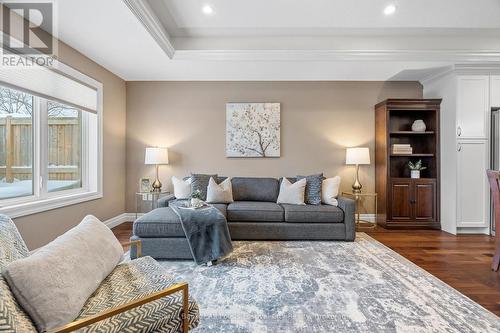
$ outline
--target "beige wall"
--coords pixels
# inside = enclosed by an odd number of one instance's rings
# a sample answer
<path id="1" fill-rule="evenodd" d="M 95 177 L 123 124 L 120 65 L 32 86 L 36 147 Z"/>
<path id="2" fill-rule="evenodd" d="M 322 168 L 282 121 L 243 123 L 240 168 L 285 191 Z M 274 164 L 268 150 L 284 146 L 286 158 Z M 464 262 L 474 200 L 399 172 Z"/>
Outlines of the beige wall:
<path id="1" fill-rule="evenodd" d="M 16 224 L 30 249 L 41 247 L 80 222 L 85 215 L 92 214 L 103 220 L 122 214 L 125 210 L 125 157 L 126 95 L 125 81 L 121 79 L 73 49 L 62 43 L 59 43 L 59 59 L 64 63 L 103 83 L 104 98 L 103 111 L 104 118 L 103 127 L 103 141 L 104 157 L 103 166 L 104 184 L 103 182 L 104 197 L 101 199 L 14 219 Z"/>
<path id="2" fill-rule="evenodd" d="M 169 147 L 170 164 L 161 167 L 160 178 L 165 187 L 171 189 L 170 176 L 184 176 L 190 172 L 213 173 L 230 176 L 290 176 L 322 172 L 327 176 L 339 175 L 343 178 L 342 189 L 349 190 L 353 179 L 354 167 L 345 167 L 345 146 L 370 146 L 373 160 L 374 148 L 374 104 L 387 98 L 422 98 L 422 85 L 414 82 L 194 82 L 127 82 L 127 212 L 133 212 L 135 208 L 134 193 L 137 189 L 139 177 L 155 175 L 153 167 L 144 165 L 144 147 L 157 145 Z M 229 102 L 281 102 L 281 158 L 225 158 L 225 104 Z M 367 191 L 374 190 L 374 169 L 373 165 L 362 167 L 360 175 L 361 181 Z"/>

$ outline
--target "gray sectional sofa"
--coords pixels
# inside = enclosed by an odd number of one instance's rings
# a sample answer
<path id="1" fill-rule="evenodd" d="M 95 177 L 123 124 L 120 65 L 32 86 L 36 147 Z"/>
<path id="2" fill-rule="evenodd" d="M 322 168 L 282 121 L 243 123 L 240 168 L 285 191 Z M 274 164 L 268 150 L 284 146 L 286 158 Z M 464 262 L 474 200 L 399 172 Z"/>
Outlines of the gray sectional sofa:
<path id="1" fill-rule="evenodd" d="M 338 206 L 322 205 L 301 205 L 277 204 L 280 183 L 278 179 L 272 178 L 233 177 L 232 182 L 233 198 L 235 202 L 228 204 L 212 204 L 226 216 L 232 240 L 330 240 L 353 241 L 355 237 L 355 202 L 350 198 L 338 197 Z M 132 240 L 141 239 L 143 246 L 143 252 L 156 258 L 189 259 L 191 255 L 183 230 L 176 215 L 169 207 L 173 205 L 186 205 L 186 200 L 180 200 L 173 197 L 168 197 L 159 203 L 161 207 L 139 218 L 134 224 Z M 134 250 L 130 253 L 134 258 Z"/>

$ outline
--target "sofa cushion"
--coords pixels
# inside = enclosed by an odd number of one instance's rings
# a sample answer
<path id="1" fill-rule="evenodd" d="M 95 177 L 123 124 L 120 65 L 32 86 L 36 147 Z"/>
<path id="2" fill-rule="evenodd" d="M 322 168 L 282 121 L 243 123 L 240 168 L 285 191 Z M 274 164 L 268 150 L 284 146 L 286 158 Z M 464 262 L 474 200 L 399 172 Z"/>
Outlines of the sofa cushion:
<path id="1" fill-rule="evenodd" d="M 169 274 L 160 264 L 150 257 L 145 257 L 120 264 L 108 275 L 101 285 L 87 301 L 84 306 L 78 319 L 87 318 L 107 310 L 141 298 L 169 287 L 176 283 L 177 279 Z M 96 323 L 79 330 L 79 332 L 180 332 L 182 325 L 182 293 L 178 292 L 173 294 L 145 304 Z M 195 328 L 199 322 L 199 308 L 196 302 L 190 297 L 188 307 L 189 329 Z"/>
<path id="2" fill-rule="evenodd" d="M 71 322 L 77 317 L 86 301 L 122 259 L 123 249 L 111 230 L 94 216 L 88 215 L 83 219 L 81 223 L 27 257 L 8 264 L 4 270 L 3 274 L 17 300 L 33 321 L 39 331 L 43 332 Z"/>
<path id="3" fill-rule="evenodd" d="M 210 178 L 209 183 L 207 189 L 207 198 L 206 203 L 230 203 L 234 201 L 233 198 L 231 178 L 227 178 L 218 185 L 213 178 Z"/>
<path id="4" fill-rule="evenodd" d="M 320 205 L 322 197 L 321 196 L 322 191 L 323 173 L 319 173 L 321 174 L 317 174 L 306 176 L 300 176 L 302 175 L 297 176 L 297 180 L 306 179 L 307 183 L 306 182 L 305 195 L 305 203 L 313 205 Z"/>
<path id="5" fill-rule="evenodd" d="M 158 208 L 153 210 L 138 218 L 133 225 L 133 235 L 146 238 L 153 237 L 185 237 L 179 218 L 169 206 L 164 208 Z M 175 200 L 179 205 L 180 200 Z"/>
<path id="6" fill-rule="evenodd" d="M 174 196 L 179 199 L 186 199 L 190 198 L 191 192 L 191 181 L 192 181 L 190 177 L 185 180 L 184 179 L 180 179 L 174 176 L 171 177 L 173 187 L 174 195 Z"/>
<path id="7" fill-rule="evenodd" d="M 263 178 L 241 177 L 234 177 L 232 179 L 233 197 L 234 201 L 253 201 L 276 202 L 279 191 L 279 183 L 277 179 L 271 178 Z"/>
<path id="8" fill-rule="evenodd" d="M 169 202 L 169 206 L 178 206 L 185 207 L 189 206 L 189 200 L 172 200 Z M 227 204 L 221 204 L 218 203 L 214 204 L 209 204 L 217 208 L 227 219 Z"/>
<path id="9" fill-rule="evenodd" d="M 325 205 L 298 205 L 282 204 L 285 214 L 285 222 L 301 222 L 324 223 L 342 223 L 344 219 L 344 215 L 343 211 L 339 208 L 335 206 Z"/>
<path id="10" fill-rule="evenodd" d="M 211 175 L 203 174 L 193 174 L 192 172 L 191 177 L 191 194 L 195 191 L 200 191 L 201 193 L 201 198 L 204 202 L 205 201 L 207 197 L 207 189 L 210 177 L 211 178 L 213 178 L 217 184 L 219 182 L 218 175 L 216 174 Z"/>
<path id="11" fill-rule="evenodd" d="M 267 222 L 281 222 L 284 218 L 284 212 L 282 207 L 276 203 L 268 202 L 242 201 L 236 201 L 228 205 L 227 210 L 227 217 L 228 221 L 251 221 L 260 222 L 258 221 Z"/>
<path id="12" fill-rule="evenodd" d="M 225 204 L 220 204 L 216 203 L 218 204 L 211 204 L 212 206 L 216 208 L 223 214 L 226 219 L 227 219 L 227 206 L 229 205 Z"/>
<path id="13" fill-rule="evenodd" d="M 292 184 L 287 178 L 283 178 L 280 185 L 280 189 L 278 198 L 276 203 L 303 205 L 305 205 L 304 199 L 305 197 L 305 190 L 307 182 L 306 179 L 299 180 Z"/>
<path id="14" fill-rule="evenodd" d="M 341 180 L 340 176 L 337 176 L 323 180 L 322 185 L 322 203 L 324 204 L 338 206 L 338 202 L 337 197 L 339 193 L 340 184 Z"/>

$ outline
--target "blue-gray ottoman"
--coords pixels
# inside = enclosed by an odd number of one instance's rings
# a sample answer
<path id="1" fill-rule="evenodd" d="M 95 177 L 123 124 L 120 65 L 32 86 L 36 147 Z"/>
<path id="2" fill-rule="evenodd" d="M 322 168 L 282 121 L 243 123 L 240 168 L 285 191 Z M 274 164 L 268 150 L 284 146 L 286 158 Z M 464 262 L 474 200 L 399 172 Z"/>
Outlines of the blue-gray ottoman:
<path id="1" fill-rule="evenodd" d="M 170 207 L 161 207 L 153 210 L 138 218 L 133 225 L 133 235 L 130 240 L 141 240 L 142 246 L 142 256 L 150 256 L 156 259 L 193 259 L 187 240 L 178 216 Z M 135 246 L 131 246 L 130 256 L 134 260 L 137 256 L 137 250 Z"/>

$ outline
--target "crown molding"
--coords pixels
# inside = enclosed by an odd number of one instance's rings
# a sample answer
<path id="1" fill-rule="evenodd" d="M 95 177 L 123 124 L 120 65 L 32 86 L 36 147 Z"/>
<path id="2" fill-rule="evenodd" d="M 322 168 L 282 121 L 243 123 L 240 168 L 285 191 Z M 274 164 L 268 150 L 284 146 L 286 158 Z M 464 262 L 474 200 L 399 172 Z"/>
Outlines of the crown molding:
<path id="1" fill-rule="evenodd" d="M 500 51 L 496 50 L 473 51 L 467 50 L 176 50 L 173 60 L 180 60 L 213 61 L 430 61 L 457 62 L 500 62 Z"/>
<path id="2" fill-rule="evenodd" d="M 457 64 L 449 66 L 444 67 L 437 70 L 431 74 L 420 80 L 420 82 L 424 85 L 441 78 L 451 74 L 476 75 L 500 75 L 500 62 L 493 62 L 491 63 L 473 63 Z"/>
<path id="3" fill-rule="evenodd" d="M 124 2 L 170 59 L 177 60 L 202 61 L 440 61 L 448 63 L 487 62 L 500 62 L 500 50 L 441 50 L 437 49 L 423 50 L 396 49 L 382 50 L 364 50 L 354 49 L 334 50 L 330 49 L 322 50 L 301 50 L 295 49 L 271 50 L 267 49 L 255 50 L 227 49 L 175 49 L 170 38 L 167 28 L 161 23 L 158 17 L 146 1 L 128 0 L 122 0 Z"/>
<path id="4" fill-rule="evenodd" d="M 158 18 L 154 13 L 152 9 L 146 1 L 128 0 L 122 0 L 146 29 L 148 32 L 170 59 L 174 58 L 175 50 L 170 40 L 169 34 L 161 23 Z"/>
<path id="5" fill-rule="evenodd" d="M 458 64 L 454 65 L 454 71 L 459 74 L 500 74 L 500 62 L 494 62 L 490 63 L 474 63 Z"/>

